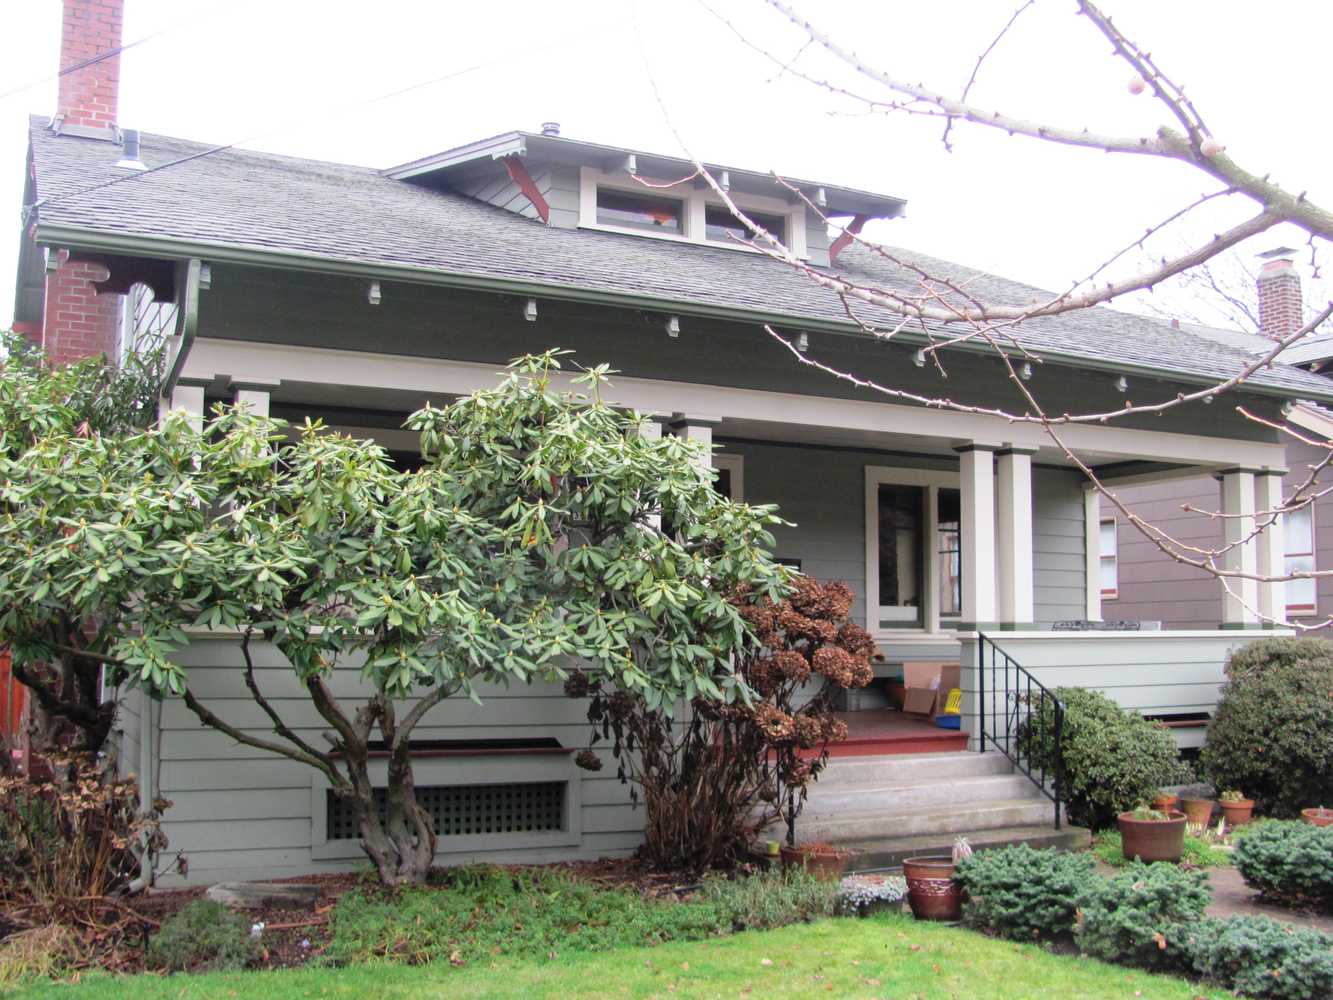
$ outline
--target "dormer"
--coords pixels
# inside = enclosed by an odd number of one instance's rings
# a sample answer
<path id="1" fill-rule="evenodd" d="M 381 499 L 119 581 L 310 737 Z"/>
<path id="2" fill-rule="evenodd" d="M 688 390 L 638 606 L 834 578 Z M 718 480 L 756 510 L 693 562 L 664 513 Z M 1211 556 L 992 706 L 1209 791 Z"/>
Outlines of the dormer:
<path id="1" fill-rule="evenodd" d="M 558 228 L 600 230 L 663 240 L 756 252 L 740 243 L 749 234 L 713 189 L 696 173 L 690 160 L 569 139 L 559 135 L 558 126 L 548 123 L 540 133 L 512 131 L 385 170 L 385 176 L 436 189 L 456 192 Z M 776 176 L 772 173 L 708 164 L 707 169 L 742 211 L 781 238 L 793 252 L 817 266 L 828 266 L 846 240 L 830 241 L 820 213 L 855 232 L 869 219 L 901 216 L 905 203 L 902 199 L 829 184 Z"/>

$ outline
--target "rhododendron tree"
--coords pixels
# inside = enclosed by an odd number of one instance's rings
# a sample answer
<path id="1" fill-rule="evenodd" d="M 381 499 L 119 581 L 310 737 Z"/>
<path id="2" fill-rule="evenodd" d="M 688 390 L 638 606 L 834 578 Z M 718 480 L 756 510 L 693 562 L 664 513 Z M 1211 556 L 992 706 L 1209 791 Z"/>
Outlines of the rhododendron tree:
<path id="1" fill-rule="evenodd" d="M 694 697 L 684 711 L 669 713 L 624 690 L 600 684 L 588 673 L 572 674 L 565 687 L 569 697 L 590 697 L 589 718 L 594 728 L 593 746 L 609 739 L 621 780 L 632 784 L 631 799 L 646 806 L 644 858 L 657 866 L 700 870 L 734 861 L 758 832 L 780 818 L 786 825 L 789 842 L 809 787 L 827 763 L 829 745 L 846 738 L 846 726 L 833 712 L 838 693 L 870 683 L 875 643 L 866 631 L 847 619 L 854 595 L 844 583 L 823 583 L 798 574 L 782 599 L 758 597 L 742 586 L 729 599 L 753 633 L 753 641 L 736 663 L 736 674 L 746 682 L 743 696 L 728 702 L 706 697 Z M 602 768 L 601 757 L 585 751 L 576 762 L 592 771 Z"/>
<path id="2" fill-rule="evenodd" d="M 480 685 L 562 679 L 571 662 L 664 716 L 682 699 L 735 700 L 746 690 L 734 664 L 753 641 L 742 606 L 780 593 L 787 573 L 769 557 L 773 508 L 734 503 L 715 492 L 696 443 L 643 435 L 641 418 L 601 399 L 607 368 L 586 369 L 566 391 L 554 384 L 561 351 L 516 360 L 497 386 L 410 416 L 425 462 L 416 470 L 395 469 L 382 448 L 307 424 L 289 434 L 282 424 L 237 408 L 220 407 L 201 431 L 182 411 L 169 412 L 158 426 L 72 433 L 63 418 L 44 430 L 45 396 L 31 387 L 67 377 L 67 372 L 0 363 L 0 642 L 11 646 L 16 677 L 29 684 L 30 665 L 62 659 L 98 667 L 105 691 L 142 687 L 154 697 L 179 697 L 203 724 L 246 746 L 313 767 L 353 815 L 362 846 L 385 884 L 423 882 L 435 857 L 438 834 L 415 792 L 412 736 L 417 726 L 448 697 L 477 695 Z M 209 628 L 235 638 L 233 691 L 249 690 L 258 727 L 196 687 L 183 651 L 191 628 Z M 290 699 L 271 699 L 262 691 L 252 645 L 265 642 L 282 657 L 326 730 L 317 739 L 291 722 Z M 382 748 L 387 776 L 379 796 L 370 761 Z M 337 692 L 338 670 L 355 672 L 361 686 Z M 737 603 L 725 597 L 740 588 L 750 596 Z"/>

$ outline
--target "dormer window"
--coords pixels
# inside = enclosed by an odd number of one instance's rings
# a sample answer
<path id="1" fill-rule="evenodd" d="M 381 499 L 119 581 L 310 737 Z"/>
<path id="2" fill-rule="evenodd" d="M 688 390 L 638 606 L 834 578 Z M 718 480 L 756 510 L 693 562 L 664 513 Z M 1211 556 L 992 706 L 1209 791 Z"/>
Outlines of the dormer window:
<path id="1" fill-rule="evenodd" d="M 596 216 L 598 225 L 642 230 L 658 234 L 681 235 L 684 229 L 684 203 L 677 199 L 657 196 L 650 193 L 638 193 L 598 186 L 597 193 Z"/>
<path id="2" fill-rule="evenodd" d="M 708 204 L 705 209 L 705 236 L 707 240 L 734 245 L 739 241 L 750 241 L 754 235 L 725 205 L 716 205 Z M 780 242 L 786 242 L 786 220 L 782 217 L 742 209 L 750 219 Z"/>
<path id="3" fill-rule="evenodd" d="M 579 227 L 727 248 L 752 253 L 757 251 L 747 245 L 754 236 L 706 184 L 694 178 L 678 182 L 627 170 L 607 171 L 585 165 L 580 168 Z M 739 190 L 734 181 L 730 193 L 738 208 L 801 258 L 806 257 L 806 207 L 794 199 Z"/>

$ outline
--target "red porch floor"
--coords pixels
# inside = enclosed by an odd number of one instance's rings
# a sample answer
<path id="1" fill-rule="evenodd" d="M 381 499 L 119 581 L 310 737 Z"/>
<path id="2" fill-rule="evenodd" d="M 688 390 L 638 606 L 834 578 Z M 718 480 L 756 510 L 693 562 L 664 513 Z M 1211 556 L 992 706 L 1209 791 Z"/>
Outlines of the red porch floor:
<path id="1" fill-rule="evenodd" d="M 959 751 L 967 749 L 968 733 L 938 727 L 926 718 L 910 715 L 891 709 L 879 709 L 862 711 L 837 713 L 847 723 L 849 732 L 847 740 L 829 747 L 831 756 L 852 756 Z"/>

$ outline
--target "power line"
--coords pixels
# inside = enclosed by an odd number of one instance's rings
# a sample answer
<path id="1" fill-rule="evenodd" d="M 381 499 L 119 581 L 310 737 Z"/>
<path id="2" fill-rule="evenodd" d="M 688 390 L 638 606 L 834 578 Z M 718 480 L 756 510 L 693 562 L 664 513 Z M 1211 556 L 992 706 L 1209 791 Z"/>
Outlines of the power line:
<path id="1" fill-rule="evenodd" d="M 24 208 L 25 223 L 33 210 L 56 204 L 122 183 L 135 180 L 190 162 L 202 159 L 281 132 L 281 127 L 252 134 L 234 141 L 195 152 L 168 162 L 113 178 L 85 188 L 47 199 L 43 198 Z M 562 37 L 542 45 L 510 53 L 445 74 L 389 91 L 353 104 L 352 108 L 361 108 L 392 99 L 423 88 L 461 77 L 512 59 L 552 49 L 564 44 L 568 40 Z M 342 107 L 331 113 L 344 114 L 348 108 Z"/>
<path id="2" fill-rule="evenodd" d="M 57 72 L 0 93 L 0 101 L 14 96 L 117 56 L 164 34 L 182 27 L 190 26 L 217 15 L 219 11 L 213 10 L 196 17 L 169 24 L 137 39 L 62 68 Z"/>

